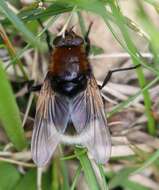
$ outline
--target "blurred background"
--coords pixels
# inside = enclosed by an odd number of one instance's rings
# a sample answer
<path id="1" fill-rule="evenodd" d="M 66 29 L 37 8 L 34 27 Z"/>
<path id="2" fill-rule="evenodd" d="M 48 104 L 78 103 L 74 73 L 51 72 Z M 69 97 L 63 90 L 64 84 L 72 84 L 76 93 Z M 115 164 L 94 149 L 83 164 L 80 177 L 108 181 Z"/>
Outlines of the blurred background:
<path id="1" fill-rule="evenodd" d="M 51 0 L 38 1 L 28 0 L 14 0 L 7 1 L 1 0 L 0 3 L 0 177 L 0 189 L 5 190 L 71 190 L 75 189 L 80 190 L 94 190 L 99 189 L 122 190 L 159 190 L 159 164 L 158 160 L 159 154 L 159 87 L 158 83 L 159 77 L 159 2 L 156 0 L 115 0 L 111 1 L 107 0 L 72 0 L 68 1 L 64 0 L 59 0 L 55 1 Z M 60 145 L 49 164 L 43 168 L 37 168 L 31 159 L 30 146 L 31 137 L 32 133 L 38 93 L 29 93 L 27 88 L 29 80 L 33 80 L 35 84 L 41 84 L 47 72 L 48 65 L 50 61 L 49 52 L 47 47 L 45 31 L 48 30 L 51 36 L 51 42 L 60 31 L 72 26 L 74 26 L 73 30 L 81 36 L 84 36 L 91 21 L 93 24 L 90 33 L 91 50 L 89 58 L 95 76 L 98 83 L 101 84 L 108 72 L 113 69 L 131 67 L 140 64 L 139 69 L 114 73 L 109 83 L 103 88 L 102 93 L 104 104 L 112 139 L 112 153 L 109 162 L 103 166 L 96 164 L 89 155 L 87 156 L 86 150 L 72 146 Z M 39 20 L 43 23 L 44 28 L 39 24 Z"/>

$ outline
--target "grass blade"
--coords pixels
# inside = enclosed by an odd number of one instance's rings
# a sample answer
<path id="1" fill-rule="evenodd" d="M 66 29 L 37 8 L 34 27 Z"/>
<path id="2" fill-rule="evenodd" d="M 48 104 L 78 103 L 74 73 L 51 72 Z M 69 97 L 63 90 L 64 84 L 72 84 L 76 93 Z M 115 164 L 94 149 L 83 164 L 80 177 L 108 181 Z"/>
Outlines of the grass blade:
<path id="1" fill-rule="evenodd" d="M 134 175 L 141 172 L 146 168 L 150 166 L 152 163 L 153 165 L 153 161 L 154 163 L 159 157 L 159 150 L 158 150 L 151 156 L 150 157 L 150 158 L 145 161 L 142 166 L 133 172 L 132 175 Z"/>
<path id="2" fill-rule="evenodd" d="M 89 189 L 94 190 L 99 190 L 100 188 L 98 183 L 94 172 L 90 161 L 89 160 L 85 152 L 85 154 L 80 154 L 81 150 L 82 149 L 76 148 L 75 151 L 75 155 L 76 153 L 78 160 L 79 158 L 80 164 L 81 162 L 82 169 L 84 172 L 85 177 L 89 187 Z"/>
<path id="3" fill-rule="evenodd" d="M 69 184 L 68 170 L 65 160 L 60 160 L 60 165 L 61 171 L 63 178 L 61 190 L 69 190 L 70 189 Z M 62 156 L 63 154 L 62 145 L 61 147 L 60 145 L 60 150 Z"/>
<path id="4" fill-rule="evenodd" d="M 75 174 L 71 188 L 71 190 L 74 190 L 76 186 L 76 184 L 81 172 L 81 167 L 80 165 L 77 169 L 76 173 Z"/>
<path id="5" fill-rule="evenodd" d="M 11 59 L 14 59 L 16 56 L 16 51 L 14 47 L 8 37 L 2 26 L 0 24 L 0 35 L 3 40 L 3 41 L 6 46 L 11 57 Z M 18 66 L 22 74 L 25 79 L 26 80 L 28 80 L 29 79 L 26 72 L 25 71 L 23 67 L 23 65 L 20 59 L 18 59 L 17 58 L 16 63 Z"/>
<path id="6" fill-rule="evenodd" d="M 14 189 L 16 190 L 20 190 L 24 189 L 22 190 L 27 190 L 29 186 L 29 190 L 35 190 L 37 189 L 36 180 L 37 173 L 35 169 L 30 169 L 32 170 L 29 170 L 19 182 L 15 187 Z"/>
<path id="7" fill-rule="evenodd" d="M 28 5 L 28 9 L 26 8 L 19 13 L 18 16 L 19 17 L 24 21 L 29 21 L 39 19 L 44 19 L 48 17 L 56 15 L 67 12 L 71 11 L 73 8 L 73 6 L 72 6 L 67 3 L 63 3 L 56 1 L 58 2 L 54 2 L 49 6 L 45 9 L 39 9 L 38 6 L 38 4 L 35 8 L 33 5 L 32 10 Z M 6 21 L 2 21 L 5 22 L 6 24 Z"/>
<path id="8" fill-rule="evenodd" d="M 0 88 L 1 86 L 0 95 L 0 119 L 7 134 L 9 138 L 13 143 L 18 150 L 19 150 L 23 149 L 26 145 L 26 141 L 24 136 L 24 132 L 22 128 L 22 125 L 18 108 L 10 85 L 8 81 L 5 73 L 2 67 L 2 62 L 0 62 Z"/>
<path id="9" fill-rule="evenodd" d="M 98 165 L 100 173 L 102 178 L 102 182 L 103 184 L 104 190 L 109 190 L 108 186 L 106 182 L 105 175 L 103 168 L 103 166 L 102 165 Z"/>
<path id="10" fill-rule="evenodd" d="M 20 31 L 30 44 L 31 43 L 33 46 L 40 47 L 40 42 L 37 41 L 35 37 L 27 28 L 24 24 L 12 10 L 8 8 L 7 3 L 6 5 L 6 1 L 2 0 L 0 2 L 0 12 L 2 12 L 10 21 L 15 27 L 16 29 Z"/>
<path id="11" fill-rule="evenodd" d="M 59 159 L 57 159 L 56 156 L 52 162 L 51 170 L 52 168 L 51 173 L 52 173 L 51 177 L 52 175 L 52 179 L 51 182 L 52 180 L 51 186 L 51 190 L 58 190 L 59 188 L 59 167 L 60 163 L 59 165 Z"/>
<path id="12" fill-rule="evenodd" d="M 141 94 L 146 90 L 150 88 L 152 86 L 159 81 L 159 77 L 156 77 L 154 80 L 147 84 L 144 88 L 140 90 L 135 94 L 132 96 L 131 96 L 126 100 L 122 102 L 113 108 L 113 110 L 108 113 L 107 116 L 108 117 L 110 117 L 114 114 L 120 111 L 124 108 L 128 106 L 129 104 L 130 103 Z"/>
<path id="13" fill-rule="evenodd" d="M 132 41 L 130 36 L 125 25 L 124 18 L 120 11 L 119 7 L 113 3 L 110 3 L 110 6 L 115 17 L 117 18 L 118 22 L 117 22 L 122 34 L 128 49 L 132 52 L 132 53 L 137 55 L 138 53 L 137 49 Z M 145 105 L 145 110 L 148 121 L 148 125 L 147 128 L 150 134 L 153 135 L 156 133 L 155 126 L 155 122 L 151 112 L 151 99 L 148 90 L 147 90 L 143 92 L 144 101 Z M 146 81 L 143 73 L 142 68 L 138 68 L 137 71 L 138 78 L 141 89 L 142 87 L 143 89 L 146 84 Z M 141 62 L 137 60 L 132 56 L 131 56 L 133 63 L 136 65 L 140 63 Z M 105 19 L 106 19 L 105 15 L 104 18 Z"/>
<path id="14" fill-rule="evenodd" d="M 18 182 L 20 179 L 20 175 L 17 169 L 13 165 L 6 163 L 0 163 L 0 177 L 1 175 L 0 184 L 0 189 L 2 190 L 6 189 L 4 190 L 13 190 L 15 186 Z"/>

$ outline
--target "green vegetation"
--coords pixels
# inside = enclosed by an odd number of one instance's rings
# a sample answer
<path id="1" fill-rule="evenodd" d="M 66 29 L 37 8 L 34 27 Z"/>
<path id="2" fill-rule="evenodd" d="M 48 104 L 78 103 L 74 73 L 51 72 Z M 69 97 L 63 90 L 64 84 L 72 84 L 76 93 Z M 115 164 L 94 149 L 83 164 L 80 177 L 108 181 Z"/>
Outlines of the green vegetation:
<path id="1" fill-rule="evenodd" d="M 8 1 L 0 0 L 0 177 L 0 190 L 22 190 L 26 189 L 33 190 L 72 190 L 79 189 L 79 178 L 81 184 L 87 184 L 89 190 L 109 189 L 112 190 L 120 187 L 123 190 L 147 190 L 151 188 L 140 181 L 133 181 L 131 177 L 141 173 L 142 179 L 148 180 L 155 186 L 159 186 L 159 165 L 157 161 L 159 156 L 159 143 L 156 145 L 159 140 L 158 136 L 159 128 L 159 103 L 152 98 L 151 91 L 153 87 L 157 90 L 155 98 L 159 95 L 158 85 L 159 77 L 159 29 L 154 22 L 144 5 L 150 6 L 154 10 L 154 14 L 159 15 L 159 4 L 157 0 L 135 0 L 133 3 L 136 8 L 135 15 L 140 23 L 137 23 L 126 15 L 121 6 L 121 0 L 49 0 L 37 1 L 26 5 L 17 1 Z M 46 45 L 45 32 L 48 28 L 53 27 L 53 31 L 57 29 L 56 22 L 62 18 L 64 18 L 66 26 L 71 14 L 78 26 L 82 35 L 86 34 L 88 23 L 87 16 L 95 18 L 102 20 L 103 25 L 110 33 L 116 43 L 121 47 L 123 51 L 128 53 L 133 65 L 141 64 L 141 67 L 137 68 L 136 73 L 137 77 L 129 85 L 139 86 L 138 90 L 127 98 L 122 101 L 118 101 L 117 105 L 111 105 L 111 110 L 106 113 L 108 119 L 112 119 L 114 115 L 121 118 L 121 113 L 132 112 L 134 107 L 132 105 L 132 111 L 128 110 L 134 101 L 142 96 L 143 98 L 140 103 L 144 109 L 134 112 L 136 122 L 139 115 L 143 119 L 139 123 L 139 131 L 147 135 L 145 138 L 151 138 L 150 143 L 146 140 L 141 145 L 152 149 L 148 151 L 138 146 L 138 141 L 143 139 L 138 139 L 134 142 L 130 140 L 123 144 L 133 152 L 127 155 L 112 156 L 109 163 L 105 166 L 97 165 L 88 158 L 86 149 L 71 146 L 65 150 L 64 146 L 59 148 L 55 156 L 48 167 L 40 174 L 41 170 L 37 170 L 31 160 L 30 149 L 31 134 L 35 112 L 37 96 L 36 94 L 29 96 L 26 90 L 26 85 L 25 81 L 29 79 L 38 83 L 40 79 L 39 76 L 45 76 L 44 71 L 49 61 Z M 147 44 L 149 53 L 153 56 L 151 62 L 142 57 L 141 50 L 138 46 L 135 40 L 139 36 Z M 95 44 L 91 44 L 91 52 L 94 56 L 104 54 L 103 48 Z M 2 50 L 6 50 L 8 61 L 1 59 Z M 151 175 L 147 177 L 144 172 L 150 168 Z M 39 24 L 39 20 L 45 24 L 43 29 Z M 114 149 L 119 144 L 113 143 Z M 102 38 L 102 34 L 96 38 Z M 147 78 L 146 72 L 150 73 Z M 57 34 L 53 32 L 52 37 Z M 107 41 L 106 45 L 111 46 Z M 24 123 L 24 118 L 27 118 Z"/>

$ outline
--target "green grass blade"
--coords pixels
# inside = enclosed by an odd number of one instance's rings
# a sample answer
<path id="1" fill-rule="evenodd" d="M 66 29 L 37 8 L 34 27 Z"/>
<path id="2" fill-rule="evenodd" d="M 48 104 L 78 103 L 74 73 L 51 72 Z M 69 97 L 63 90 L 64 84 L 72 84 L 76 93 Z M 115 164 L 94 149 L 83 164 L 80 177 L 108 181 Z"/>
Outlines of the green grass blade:
<path id="1" fill-rule="evenodd" d="M 51 186 L 51 190 L 58 190 L 59 188 L 59 159 L 55 157 L 52 162 L 51 171 L 51 176 L 52 180 L 50 181 L 52 181 Z"/>
<path id="2" fill-rule="evenodd" d="M 95 0 L 69 0 L 69 4 L 73 6 L 77 6 L 78 8 L 93 12 L 100 15 L 104 13 L 105 14 L 109 17 L 111 16 L 109 14 L 108 16 L 106 11 L 105 13 L 105 8 L 103 3 L 101 2 L 103 1 Z M 66 0 L 61 0 L 61 2 L 68 3 L 68 1 Z"/>
<path id="3" fill-rule="evenodd" d="M 116 113 L 120 111 L 124 108 L 128 106 L 130 102 L 131 103 L 134 99 L 135 101 L 135 97 L 136 98 L 146 90 L 150 88 L 152 86 L 159 81 L 159 77 L 156 77 L 154 80 L 149 83 L 142 89 L 138 91 L 135 95 L 131 96 L 125 101 L 122 102 L 113 108 L 113 110 L 108 113 L 107 116 L 108 117 L 109 117 Z"/>
<path id="4" fill-rule="evenodd" d="M 114 175 L 110 181 L 110 183 L 109 184 L 111 189 L 113 189 L 119 186 L 122 187 L 124 188 L 122 189 L 137 190 L 146 190 L 150 189 L 138 183 L 134 182 L 130 180 L 129 181 L 129 177 L 134 170 L 136 168 L 125 168 L 123 169 L 122 169 Z"/>
<path id="5" fill-rule="evenodd" d="M 3 42 L 6 46 L 6 48 L 7 48 L 10 55 L 11 59 L 14 59 L 16 56 L 16 51 L 14 47 L 8 37 L 1 24 L 0 26 L 0 35 L 3 40 Z M 17 58 L 16 63 L 18 66 L 25 80 L 29 80 L 29 79 L 26 72 L 25 71 L 24 67 L 23 69 L 23 64 L 19 58 L 18 60 Z"/>
<path id="6" fill-rule="evenodd" d="M 6 5 L 6 1 L 2 0 L 0 2 L 0 12 L 2 12 L 10 21 L 15 27 L 18 31 L 20 31 L 30 44 L 31 43 L 33 46 L 40 47 L 40 42 L 38 42 L 35 38 L 35 37 L 27 28 L 24 24 L 12 10 L 8 8 L 7 3 Z"/>
<path id="7" fill-rule="evenodd" d="M 13 143 L 18 150 L 19 150 L 23 149 L 26 145 L 26 141 L 24 136 L 24 132 L 22 128 L 22 125 L 20 116 L 19 112 L 14 96 L 10 85 L 8 81 L 5 73 L 2 67 L 2 62 L 0 62 L 0 89 L 1 87 L 0 94 L 0 119 L 7 134 L 9 138 Z"/>
<path id="8" fill-rule="evenodd" d="M 60 160 L 60 163 L 61 173 L 63 177 L 62 185 L 61 190 L 70 190 L 69 183 L 68 170 L 65 160 Z M 60 145 L 60 150 L 62 156 L 63 154 L 62 145 L 61 147 Z"/>
<path id="9" fill-rule="evenodd" d="M 118 186 L 122 185 L 122 183 L 126 180 L 128 180 L 128 176 L 134 171 L 134 168 L 128 168 L 130 167 L 122 169 L 118 172 L 118 173 L 113 176 L 109 183 L 110 189 L 112 189 Z"/>
<path id="10" fill-rule="evenodd" d="M 76 153 L 78 160 L 79 158 L 80 164 L 81 162 L 82 169 L 84 172 L 85 177 L 88 185 L 89 187 L 89 189 L 94 190 L 99 190 L 100 188 L 98 183 L 94 172 L 90 161 L 87 156 L 85 152 L 85 154 L 80 154 L 81 150 L 82 149 L 76 148 L 75 151 L 75 155 Z"/>
<path id="11" fill-rule="evenodd" d="M 41 190 L 39 189 L 44 190 L 51 190 L 50 187 L 51 186 L 50 171 L 48 170 L 44 172 L 43 173 L 41 181 L 41 187 L 37 187 L 37 169 L 35 168 L 33 169 L 27 170 L 25 174 L 23 176 L 18 182 L 16 185 L 12 190 Z"/>
<path id="12" fill-rule="evenodd" d="M 29 21 L 37 19 L 46 19 L 44 18 L 60 14 L 71 11 L 73 8 L 74 7 L 67 3 L 63 3 L 56 1 L 58 2 L 54 2 L 49 6 L 45 9 L 40 9 L 37 7 L 30 9 L 30 7 L 27 9 L 21 11 L 18 15 L 23 21 Z"/>
<path id="13" fill-rule="evenodd" d="M 138 12 L 138 17 L 142 26 L 148 35 L 149 37 L 149 44 L 152 52 L 154 56 L 154 61 L 153 59 L 154 64 L 156 67 L 156 69 L 158 69 L 158 65 L 159 59 L 158 55 L 159 49 L 159 37 L 158 39 L 159 33 L 158 28 L 154 25 L 152 21 L 149 17 L 144 9 L 143 5 L 140 1 L 136 1 L 137 3 L 136 2 L 138 9 L 137 14 Z"/>
<path id="14" fill-rule="evenodd" d="M 136 182 L 130 181 L 132 180 L 126 180 L 126 179 L 122 181 L 124 182 L 120 185 L 125 189 L 134 190 L 151 190 L 149 188 L 142 185 Z"/>
<path id="15" fill-rule="evenodd" d="M 16 55 L 11 61 L 6 68 L 7 70 L 12 64 L 16 64 L 16 61 L 19 59 L 24 55 L 25 51 L 30 48 L 30 44 L 27 44 L 23 49 L 16 53 Z M 59 16 L 55 16 L 51 18 L 46 25 L 42 31 L 37 35 L 36 36 L 36 37 L 34 38 L 39 39 L 49 27 L 51 25 L 55 22 L 58 17 Z"/>
<path id="16" fill-rule="evenodd" d="M 32 190 L 37 190 L 37 183 L 36 185 L 37 174 L 36 169 L 32 169 L 28 171 L 19 182 L 14 189 L 15 190 L 23 190 L 21 189 L 25 190 L 29 190 L 27 189 Z"/>
<path id="17" fill-rule="evenodd" d="M 60 161 L 61 168 L 61 172 L 63 176 L 63 181 L 62 190 L 69 190 L 70 189 L 69 186 L 68 173 L 68 169 L 65 161 L 63 160 Z"/>
<path id="18" fill-rule="evenodd" d="M 45 20 L 51 16 L 54 16 L 59 15 L 63 13 L 71 11 L 73 8 L 74 7 L 67 3 L 57 2 L 53 2 L 51 5 L 44 9 L 39 8 L 38 5 L 30 7 L 31 6 L 26 7 L 26 8 L 21 10 L 18 14 L 17 16 L 24 22 L 32 21 L 35 20 L 40 19 Z M 10 24 L 9 20 L 5 18 L 0 22 L 6 26 Z"/>
<path id="19" fill-rule="evenodd" d="M 103 186 L 104 190 L 109 190 L 109 188 L 106 181 L 105 176 L 104 169 L 103 171 L 103 166 L 102 165 L 98 165 L 100 173 L 102 178 Z"/>
<path id="20" fill-rule="evenodd" d="M 117 19 L 118 27 L 119 27 L 124 39 L 128 49 L 132 52 L 132 53 L 137 55 L 138 53 L 137 49 L 132 41 L 130 36 L 129 35 L 128 31 L 125 25 L 124 18 L 121 12 L 120 11 L 119 7 L 113 3 L 110 3 L 110 6 L 114 15 Z M 155 124 L 155 122 L 151 112 L 151 109 L 152 105 L 150 96 L 148 90 L 144 91 L 143 93 L 145 108 L 145 112 L 148 120 L 148 124 L 147 128 L 150 134 L 153 135 L 156 133 Z M 137 71 L 138 78 L 141 89 L 142 87 L 143 89 L 146 84 L 146 82 L 142 68 L 138 68 Z M 136 65 L 140 63 L 138 60 L 137 60 L 133 58 L 135 57 L 131 56 L 133 63 Z M 105 19 L 106 19 L 105 15 L 104 18 Z"/>
<path id="21" fill-rule="evenodd" d="M 80 165 L 77 169 L 77 170 L 74 177 L 72 185 L 70 190 L 74 190 L 76 186 L 78 178 L 79 178 L 81 171 L 81 167 Z"/>
<path id="22" fill-rule="evenodd" d="M 134 175 L 143 171 L 144 169 L 148 167 L 156 161 L 159 157 L 159 150 L 158 150 L 151 156 L 150 157 L 150 158 L 145 161 L 142 166 L 133 172 L 132 175 Z"/>
<path id="23" fill-rule="evenodd" d="M 13 190 L 15 186 L 20 179 L 20 175 L 17 169 L 13 165 L 6 163 L 2 163 L 4 162 L 0 163 L 0 177 L 1 175 L 0 182 L 0 190 Z"/>

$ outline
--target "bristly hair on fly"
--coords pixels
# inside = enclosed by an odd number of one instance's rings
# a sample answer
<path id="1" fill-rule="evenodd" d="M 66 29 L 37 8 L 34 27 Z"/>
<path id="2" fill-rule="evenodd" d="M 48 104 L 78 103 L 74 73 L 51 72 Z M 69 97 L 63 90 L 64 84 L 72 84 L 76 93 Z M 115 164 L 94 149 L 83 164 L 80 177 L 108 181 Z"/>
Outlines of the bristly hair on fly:
<path id="1" fill-rule="evenodd" d="M 51 61 L 38 98 L 33 132 L 31 144 L 31 151 L 34 162 L 39 166 L 43 166 L 47 164 L 51 158 L 56 148 L 59 143 L 79 144 L 87 148 L 95 161 L 103 164 L 107 162 L 111 153 L 111 139 L 107 124 L 104 107 L 100 91 L 92 71 L 84 44 L 84 39 L 77 35 L 72 29 L 65 32 L 65 36 L 60 35 L 53 40 L 54 48 L 51 54 Z M 72 135 L 67 133 L 68 129 L 76 132 Z"/>

